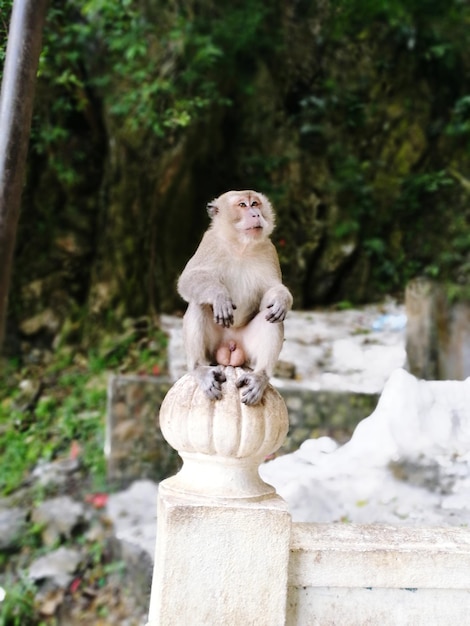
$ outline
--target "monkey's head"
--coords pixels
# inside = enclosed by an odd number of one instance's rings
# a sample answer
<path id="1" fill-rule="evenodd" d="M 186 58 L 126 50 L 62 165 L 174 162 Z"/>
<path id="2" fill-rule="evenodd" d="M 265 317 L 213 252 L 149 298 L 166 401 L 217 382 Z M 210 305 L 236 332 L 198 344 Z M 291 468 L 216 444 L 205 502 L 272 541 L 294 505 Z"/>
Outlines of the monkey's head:
<path id="1" fill-rule="evenodd" d="M 206 206 L 212 221 L 212 228 L 225 238 L 249 243 L 263 240 L 270 236 L 274 228 L 275 222 L 273 208 L 267 197 L 260 193 L 252 190 L 228 191 L 212 201 Z"/>

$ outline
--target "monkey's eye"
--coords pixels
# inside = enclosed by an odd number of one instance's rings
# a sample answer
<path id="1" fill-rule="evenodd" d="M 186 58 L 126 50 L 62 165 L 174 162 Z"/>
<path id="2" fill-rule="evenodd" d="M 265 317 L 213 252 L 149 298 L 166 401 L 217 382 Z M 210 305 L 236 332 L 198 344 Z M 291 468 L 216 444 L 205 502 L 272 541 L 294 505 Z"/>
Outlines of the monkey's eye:
<path id="1" fill-rule="evenodd" d="M 244 202 L 240 202 L 239 205 L 241 207 L 246 208 L 247 206 L 248 205 Z"/>
<path id="2" fill-rule="evenodd" d="M 253 207 L 259 206 L 259 202 L 255 201 L 254 200 L 251 204 L 252 208 Z"/>

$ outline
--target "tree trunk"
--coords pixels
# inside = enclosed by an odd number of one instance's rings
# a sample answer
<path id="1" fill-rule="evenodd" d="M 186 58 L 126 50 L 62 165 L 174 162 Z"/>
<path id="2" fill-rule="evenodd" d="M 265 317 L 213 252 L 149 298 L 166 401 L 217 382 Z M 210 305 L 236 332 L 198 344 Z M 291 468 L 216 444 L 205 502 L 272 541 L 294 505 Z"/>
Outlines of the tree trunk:
<path id="1" fill-rule="evenodd" d="M 3 342 L 6 322 L 8 295 L 21 198 L 33 105 L 35 81 L 41 47 L 43 25 L 46 13 L 47 0 L 14 0 L 11 17 L 0 99 L 0 349 Z"/>

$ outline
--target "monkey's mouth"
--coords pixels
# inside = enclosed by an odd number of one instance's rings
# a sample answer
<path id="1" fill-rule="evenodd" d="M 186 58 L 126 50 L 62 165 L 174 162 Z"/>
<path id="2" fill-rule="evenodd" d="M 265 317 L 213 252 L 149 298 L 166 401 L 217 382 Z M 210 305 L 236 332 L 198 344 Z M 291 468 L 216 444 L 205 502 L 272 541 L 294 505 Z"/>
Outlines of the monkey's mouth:
<path id="1" fill-rule="evenodd" d="M 264 228 L 260 225 L 258 226 L 254 226 L 246 229 L 246 231 L 256 231 L 261 230 Z"/>

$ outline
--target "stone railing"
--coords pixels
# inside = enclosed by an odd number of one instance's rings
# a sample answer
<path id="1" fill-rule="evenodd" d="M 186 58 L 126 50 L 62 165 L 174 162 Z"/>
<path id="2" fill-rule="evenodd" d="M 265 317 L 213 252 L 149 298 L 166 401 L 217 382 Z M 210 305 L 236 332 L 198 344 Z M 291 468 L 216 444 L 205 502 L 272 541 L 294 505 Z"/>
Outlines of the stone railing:
<path id="1" fill-rule="evenodd" d="M 285 502 L 259 477 L 258 468 L 263 459 L 279 448 L 288 430 L 287 411 L 282 397 L 270 385 L 260 406 L 248 407 L 240 403 L 240 392 L 235 385 L 237 371 L 228 367 L 223 400 L 212 402 L 206 398 L 190 375 L 186 375 L 172 387 L 162 404 L 159 418 L 163 435 L 180 454 L 184 464 L 178 473 L 159 485 L 157 536 L 148 626 L 282 626 L 355 626 L 378 623 L 392 626 L 449 625 L 467 623 L 470 612 L 470 533 L 460 528 L 419 528 L 341 524 L 292 524 Z"/>
<path id="2" fill-rule="evenodd" d="M 280 395 L 271 386 L 267 389 L 261 405 L 249 408 L 240 402 L 240 393 L 235 384 L 237 374 L 233 368 L 227 368 L 223 400 L 209 401 L 189 374 L 179 380 L 166 396 L 160 411 L 161 430 L 170 444 L 178 450 L 183 460 L 183 467 L 177 475 L 162 482 L 159 489 L 156 551 L 148 626 L 267 624 L 271 626 L 283 624 L 286 604 L 290 529 L 290 518 L 284 501 L 259 476 L 258 467 L 265 457 L 278 449 L 286 435 L 288 427 L 287 411 Z"/>

